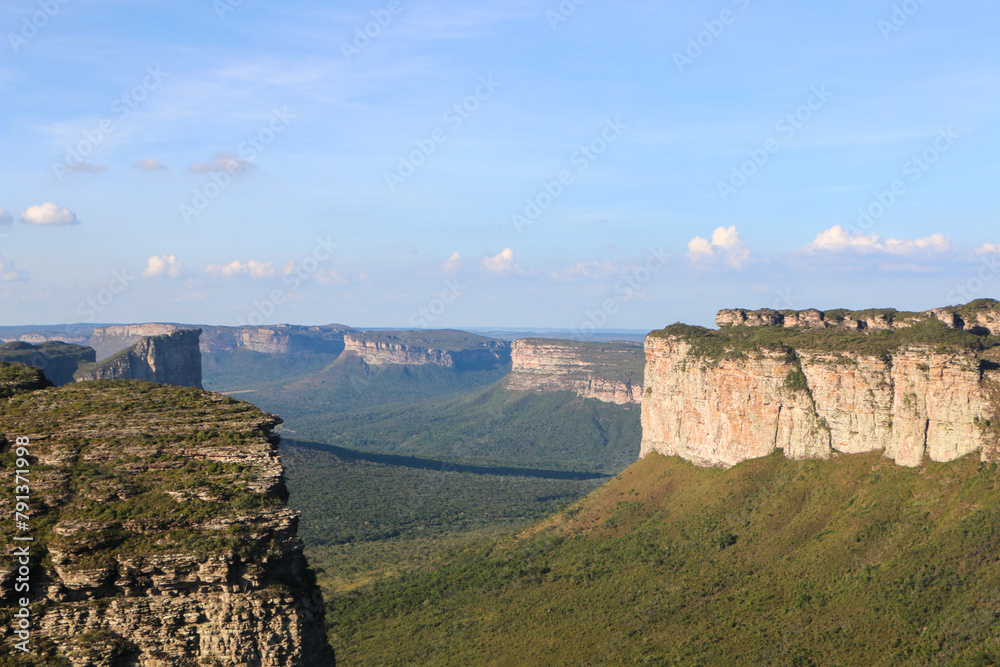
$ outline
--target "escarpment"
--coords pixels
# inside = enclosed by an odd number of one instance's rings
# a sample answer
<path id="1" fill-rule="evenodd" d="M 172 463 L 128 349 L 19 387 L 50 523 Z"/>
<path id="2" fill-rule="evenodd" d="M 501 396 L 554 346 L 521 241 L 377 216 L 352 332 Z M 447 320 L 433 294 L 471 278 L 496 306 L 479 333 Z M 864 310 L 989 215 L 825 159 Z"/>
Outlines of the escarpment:
<path id="1" fill-rule="evenodd" d="M 641 399 L 644 357 L 642 348 L 638 344 L 622 343 L 597 343 L 542 339 L 517 339 L 511 345 L 512 370 L 505 380 L 505 387 L 510 390 L 538 392 L 571 391 L 584 398 L 591 398 L 618 404 L 638 403 Z"/>
<path id="2" fill-rule="evenodd" d="M 827 458 L 835 452 L 853 453 L 879 451 L 900 465 L 917 466 L 926 458 L 946 462 L 977 451 L 984 460 L 998 457 L 998 398 L 1000 390 L 1000 340 L 991 331 L 997 315 L 997 302 L 982 301 L 963 307 L 918 313 L 830 311 L 803 311 L 794 315 L 798 323 L 789 325 L 789 315 L 771 311 L 723 311 L 718 318 L 724 324 L 719 331 L 675 325 L 646 337 L 646 372 L 642 414 L 643 436 L 641 456 L 653 452 L 680 456 L 703 466 L 728 466 L 781 449 L 789 458 Z M 822 324 L 832 322 L 849 322 L 846 326 Z"/>
<path id="3" fill-rule="evenodd" d="M 324 633 L 323 603 L 297 533 L 297 514 L 285 506 L 286 491 L 273 427 L 281 420 L 231 398 L 194 389 L 135 382 L 98 382 L 20 392 L 0 401 L 0 455 L 8 468 L 14 466 L 17 438 L 27 438 L 28 518 L 18 536 L 28 536 L 26 571 L 8 548 L 0 558 L 0 587 L 5 620 L 0 626 L 4 654 L 18 654 L 11 615 L 27 599 L 30 652 L 39 664 L 100 665 L 207 665 L 267 667 L 334 664 Z M 13 481 L 1 496 L 2 512 L 14 517 Z M 15 592 L 14 580 L 27 584 Z"/>
<path id="4" fill-rule="evenodd" d="M 201 355 L 199 343 L 200 329 L 190 330 L 178 330 L 171 333 L 143 338 L 132 346 L 101 362 L 81 368 L 74 376 L 77 382 L 102 379 L 114 380 L 123 379 L 140 380 L 182 386 L 201 387 L 202 377 Z"/>
<path id="5" fill-rule="evenodd" d="M 382 366 L 391 364 L 408 365 L 433 365 L 460 370 L 482 370 L 510 363 L 510 345 L 506 342 L 460 331 L 446 330 L 429 330 L 425 331 L 380 331 L 350 332 L 345 334 L 345 352 L 356 354 L 369 366 Z"/>

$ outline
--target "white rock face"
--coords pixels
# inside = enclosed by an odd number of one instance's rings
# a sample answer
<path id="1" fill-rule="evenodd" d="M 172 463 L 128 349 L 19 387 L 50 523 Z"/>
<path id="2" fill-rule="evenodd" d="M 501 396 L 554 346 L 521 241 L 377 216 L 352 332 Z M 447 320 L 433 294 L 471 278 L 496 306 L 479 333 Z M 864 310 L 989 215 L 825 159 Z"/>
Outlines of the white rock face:
<path id="1" fill-rule="evenodd" d="M 826 458 L 834 451 L 849 453 L 880 451 L 900 465 L 919 466 L 926 456 L 935 461 L 949 461 L 979 450 L 984 458 L 995 454 L 978 421 L 993 418 L 994 408 L 988 395 L 998 371 L 981 371 L 979 359 L 972 353 L 940 353 L 927 346 L 912 346 L 887 357 L 797 351 L 809 390 L 790 390 L 785 379 L 795 366 L 783 353 L 765 353 L 717 363 L 690 355 L 691 345 L 677 337 L 649 337 L 646 341 L 645 392 L 642 403 L 643 439 L 641 457 L 651 452 L 680 456 L 702 466 L 730 466 L 747 459 L 764 456 L 779 448 L 792 459 Z"/>

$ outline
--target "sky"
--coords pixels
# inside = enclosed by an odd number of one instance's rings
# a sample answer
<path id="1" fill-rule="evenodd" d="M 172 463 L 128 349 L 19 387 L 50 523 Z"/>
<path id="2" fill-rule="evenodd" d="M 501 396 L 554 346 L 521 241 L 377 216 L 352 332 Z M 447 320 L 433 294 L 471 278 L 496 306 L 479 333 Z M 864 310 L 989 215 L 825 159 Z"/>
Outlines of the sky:
<path id="1" fill-rule="evenodd" d="M 586 333 L 596 329 L 655 329 L 677 321 L 709 326 L 721 307 L 925 309 L 1000 295 L 1000 6 L 994 0 L 844 0 L 837 3 L 731 0 L 692 3 L 582 0 L 266 2 L 259 0 L 4 0 L 0 13 L 0 324 L 175 322 L 222 325 L 341 323 L 359 327 L 558 327 Z"/>

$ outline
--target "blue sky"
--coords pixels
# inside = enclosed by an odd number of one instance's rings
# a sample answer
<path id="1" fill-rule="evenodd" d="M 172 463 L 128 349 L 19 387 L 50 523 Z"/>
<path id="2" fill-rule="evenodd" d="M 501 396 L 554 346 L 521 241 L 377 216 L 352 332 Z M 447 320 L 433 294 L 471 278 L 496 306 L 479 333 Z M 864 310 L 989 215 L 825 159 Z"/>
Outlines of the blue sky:
<path id="1" fill-rule="evenodd" d="M 9 0 L 0 7 L 0 324 L 173 321 L 210 324 L 339 322 L 356 326 L 657 328 L 679 320 L 708 326 L 722 307 L 884 307 L 917 310 L 999 294 L 1000 6 L 988 0 L 809 3 L 747 0 L 695 3 L 563 1 L 447 2 L 436 0 L 323 3 L 315 2 Z"/>

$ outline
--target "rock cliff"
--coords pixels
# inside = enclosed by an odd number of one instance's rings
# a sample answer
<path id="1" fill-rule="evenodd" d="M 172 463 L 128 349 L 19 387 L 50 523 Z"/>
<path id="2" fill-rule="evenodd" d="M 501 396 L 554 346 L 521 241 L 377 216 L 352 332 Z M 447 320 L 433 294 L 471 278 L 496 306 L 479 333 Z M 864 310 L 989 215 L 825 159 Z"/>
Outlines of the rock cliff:
<path id="1" fill-rule="evenodd" d="M 17 438 L 29 438 L 26 477 L 31 482 L 26 535 L 29 555 L 20 564 L 6 548 L 0 561 L 3 619 L 0 629 L 4 655 L 19 655 L 12 617 L 15 609 L 27 608 L 30 654 L 39 664 L 87 667 L 189 665 L 272 667 L 334 664 L 324 633 L 323 603 L 297 534 L 297 514 L 288 508 L 276 437 L 270 431 L 281 420 L 228 397 L 198 390 L 136 382 L 94 382 L 19 393 L 0 401 L 0 456 L 13 467 Z M 14 517 L 13 482 L 0 498 L 0 512 Z M 16 593 L 14 580 L 27 584 Z"/>
<path id="2" fill-rule="evenodd" d="M 115 380 L 122 379 L 142 380 L 164 384 L 195 387 L 201 387 L 201 356 L 199 341 L 201 329 L 189 330 L 178 330 L 171 333 L 146 337 L 128 348 L 94 365 L 82 367 L 75 375 L 76 382 L 103 379 Z"/>
<path id="3" fill-rule="evenodd" d="M 776 323 L 770 312 L 746 311 L 745 325 L 732 322 L 733 311 L 720 312 L 721 331 L 675 325 L 647 337 L 645 387 L 642 408 L 643 438 L 641 456 L 654 452 L 680 456 L 703 466 L 728 466 L 781 449 L 790 458 L 827 458 L 835 451 L 849 453 L 880 451 L 900 465 L 917 466 L 926 458 L 946 462 L 976 451 L 985 459 L 997 458 L 998 388 L 1000 384 L 1000 341 L 990 334 L 996 302 L 961 312 L 959 322 L 933 313 L 891 315 L 878 320 L 888 326 L 873 326 L 871 312 L 847 313 L 842 321 L 867 323 L 865 327 L 819 327 L 830 315 L 806 310 L 796 325 L 788 325 L 787 315 Z"/>
<path id="4" fill-rule="evenodd" d="M 572 391 L 580 396 L 618 404 L 637 403 L 641 401 L 644 360 L 642 347 L 629 343 L 596 343 L 543 339 L 517 339 L 511 345 L 512 370 L 505 380 L 505 387 L 510 390 L 539 392 Z"/>
<path id="5" fill-rule="evenodd" d="M 352 332 L 345 334 L 345 352 L 356 354 L 369 366 L 380 366 L 392 364 L 407 365 L 423 365 L 428 364 L 461 370 L 478 370 L 490 368 L 510 362 L 510 345 L 505 342 L 460 331 L 446 330 L 416 331 L 380 331 Z"/>
<path id="6" fill-rule="evenodd" d="M 197 326 L 168 323 L 148 323 L 144 324 L 116 325 L 96 328 L 86 344 L 96 349 L 98 359 L 104 359 L 135 344 L 145 337 L 169 334 L 179 330 L 199 328 L 203 331 L 200 341 L 201 350 L 206 356 L 243 350 L 266 354 L 295 354 L 305 352 L 318 352 L 338 354 L 344 350 L 344 333 L 353 329 L 342 325 L 304 326 L 283 324 L 273 325 L 226 327 L 220 326 Z"/>

